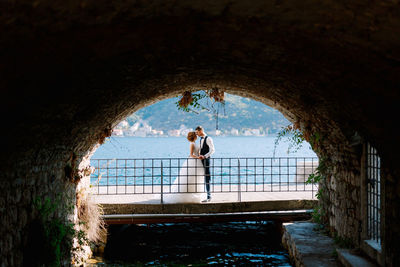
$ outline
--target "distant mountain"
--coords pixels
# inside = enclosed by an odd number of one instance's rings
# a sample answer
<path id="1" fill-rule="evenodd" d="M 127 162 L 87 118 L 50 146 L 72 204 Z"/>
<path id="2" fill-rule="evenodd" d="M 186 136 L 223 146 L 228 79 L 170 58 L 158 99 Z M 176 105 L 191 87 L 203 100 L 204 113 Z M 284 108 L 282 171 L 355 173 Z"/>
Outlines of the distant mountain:
<path id="1" fill-rule="evenodd" d="M 259 129 L 264 133 L 268 127 L 268 133 L 273 133 L 278 132 L 281 128 L 291 123 L 278 111 L 262 103 L 246 98 L 229 94 L 225 94 L 225 107 L 218 103 L 214 104 L 214 108 L 219 111 L 218 118 L 218 129 L 225 133 L 237 128 L 240 131 L 244 129 Z M 179 99 L 178 97 L 161 101 L 138 111 L 127 118 L 129 125 L 132 125 L 141 120 L 144 121 L 154 129 L 166 131 L 173 129 L 180 129 L 183 125 L 187 128 L 194 128 L 198 125 L 202 125 L 206 131 L 216 130 L 217 124 L 217 120 L 211 110 L 199 110 L 198 114 L 191 112 L 186 112 L 178 109 L 176 103 Z M 212 108 L 210 99 L 202 99 L 200 102 L 204 107 Z"/>

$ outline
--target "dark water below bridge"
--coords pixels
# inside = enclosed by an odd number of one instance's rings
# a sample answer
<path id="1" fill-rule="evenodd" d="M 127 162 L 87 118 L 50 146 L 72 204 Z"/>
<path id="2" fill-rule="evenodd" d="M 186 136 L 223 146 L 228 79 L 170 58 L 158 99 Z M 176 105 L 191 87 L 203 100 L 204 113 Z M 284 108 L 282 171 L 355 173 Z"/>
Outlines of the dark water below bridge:
<path id="1" fill-rule="evenodd" d="M 269 221 L 259 222 L 249 221 L 245 222 L 211 223 L 184 223 L 141 225 L 109 225 L 109 236 L 103 257 L 95 257 L 88 266 L 209 266 L 291 266 L 288 253 L 281 245 L 281 233 L 277 224 Z"/>

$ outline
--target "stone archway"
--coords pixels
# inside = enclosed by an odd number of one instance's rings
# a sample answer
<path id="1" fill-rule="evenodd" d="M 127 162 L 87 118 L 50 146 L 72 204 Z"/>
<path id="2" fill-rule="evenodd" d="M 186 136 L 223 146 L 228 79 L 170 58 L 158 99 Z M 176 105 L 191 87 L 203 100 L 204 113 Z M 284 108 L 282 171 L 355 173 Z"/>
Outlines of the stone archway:
<path id="1" fill-rule="evenodd" d="M 143 2 L 139 1 L 111 3 L 105 1 L 65 3 L 58 5 L 50 1 L 36 2 L 32 4 L 16 3 L 10 5 L 2 4 L 1 27 L 1 64 L 2 112 L 5 125 L 0 167 L 2 176 L 0 206 L 4 215 L 1 220 L 2 261 L 9 265 L 21 265 L 24 243 L 24 232 L 27 225 L 37 216 L 31 210 L 31 202 L 37 196 L 63 192 L 70 201 L 74 202 L 75 184 L 66 179 L 65 165 L 71 164 L 71 152 L 81 159 L 120 120 L 139 108 L 189 89 L 193 90 L 214 87 L 255 99 L 275 107 L 293 121 L 299 121 L 306 131 L 320 133 L 323 138 L 320 145 L 322 154 L 330 158 L 335 167 L 330 182 L 340 185 L 343 189 L 335 190 L 331 184 L 330 225 L 342 235 L 356 240 L 359 216 L 355 213 L 341 212 L 349 207 L 339 199 L 350 199 L 354 195 L 353 208 L 358 209 L 360 198 L 360 155 L 356 147 L 351 146 L 352 138 L 358 134 L 377 148 L 382 159 L 385 188 L 385 218 L 384 254 L 388 265 L 395 263 L 398 249 L 394 246 L 398 233 L 396 226 L 400 195 L 396 190 L 399 185 L 397 161 L 400 143 L 392 126 L 397 118 L 397 103 L 400 98 L 398 87 L 399 81 L 400 40 L 394 29 L 400 28 L 400 17 L 397 2 L 368 4 L 362 1 L 346 4 L 334 2 L 269 2 L 256 1 L 237 1 L 207 2 L 185 1 Z"/>

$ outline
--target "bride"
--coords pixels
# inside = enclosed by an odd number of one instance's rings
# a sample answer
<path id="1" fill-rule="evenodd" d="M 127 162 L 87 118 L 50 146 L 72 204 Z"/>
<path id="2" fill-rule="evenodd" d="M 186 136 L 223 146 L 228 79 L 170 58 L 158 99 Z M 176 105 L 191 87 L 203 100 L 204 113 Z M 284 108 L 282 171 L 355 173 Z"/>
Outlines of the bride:
<path id="1" fill-rule="evenodd" d="M 195 144 L 197 137 L 196 132 L 188 132 L 187 138 L 190 143 L 190 154 L 188 158 L 184 162 L 180 169 L 179 174 L 172 185 L 171 190 L 171 194 L 167 194 L 165 197 L 165 202 L 173 203 L 186 202 L 200 202 L 205 196 L 204 189 L 205 185 L 204 182 L 205 172 L 203 164 L 199 158 L 200 152 L 199 146 Z"/>

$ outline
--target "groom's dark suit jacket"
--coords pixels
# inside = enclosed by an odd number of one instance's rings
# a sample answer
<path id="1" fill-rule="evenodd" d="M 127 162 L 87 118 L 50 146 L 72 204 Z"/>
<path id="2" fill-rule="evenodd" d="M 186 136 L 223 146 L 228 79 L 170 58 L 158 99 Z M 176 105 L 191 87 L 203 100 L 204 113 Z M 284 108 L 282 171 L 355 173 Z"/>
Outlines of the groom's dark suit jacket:
<path id="1" fill-rule="evenodd" d="M 207 136 L 203 138 L 201 150 L 200 151 L 200 155 L 206 155 L 209 151 L 210 150 L 208 145 L 206 141 L 207 141 L 208 136 Z"/>

